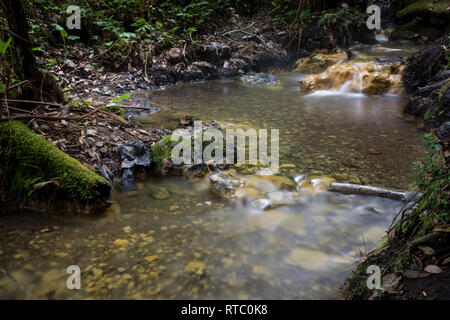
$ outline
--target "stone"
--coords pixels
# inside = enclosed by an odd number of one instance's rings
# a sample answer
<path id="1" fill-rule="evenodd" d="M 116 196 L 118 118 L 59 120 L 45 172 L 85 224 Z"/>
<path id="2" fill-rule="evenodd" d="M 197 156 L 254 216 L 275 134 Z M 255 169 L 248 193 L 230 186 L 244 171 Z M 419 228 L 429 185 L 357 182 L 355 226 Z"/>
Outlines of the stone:
<path id="1" fill-rule="evenodd" d="M 334 65 L 340 62 L 342 62 L 348 59 L 346 52 L 338 53 L 329 53 L 325 51 L 319 51 L 321 52 L 314 53 L 307 57 L 302 58 L 297 61 L 296 68 L 292 71 L 301 73 L 312 74 L 320 73 L 326 70 L 329 66 Z"/>
<path id="2" fill-rule="evenodd" d="M 211 175 L 209 179 L 210 183 L 210 190 L 217 195 L 223 198 L 228 199 L 236 199 L 243 195 L 238 192 L 245 186 L 245 181 L 240 178 L 228 173 L 221 172 Z"/>
<path id="3" fill-rule="evenodd" d="M 181 54 L 182 52 L 180 48 L 174 47 L 170 49 L 169 49 L 168 53 L 169 61 L 172 63 L 177 63 L 181 61 Z"/>
<path id="4" fill-rule="evenodd" d="M 118 246 L 124 246 L 128 245 L 129 241 L 126 239 L 116 239 L 113 243 L 113 245 Z"/>
<path id="5" fill-rule="evenodd" d="M 350 174 L 348 177 L 348 182 L 352 184 L 361 184 L 361 182 L 358 176 Z"/>
<path id="6" fill-rule="evenodd" d="M 126 233 L 131 233 L 132 229 L 130 226 L 127 226 L 123 228 L 123 231 Z"/>
<path id="7" fill-rule="evenodd" d="M 75 69 L 76 67 L 75 63 L 71 60 L 70 59 L 66 59 L 65 61 L 65 65 L 72 69 Z"/>
<path id="8" fill-rule="evenodd" d="M 241 77 L 241 81 L 245 84 L 253 86 L 257 85 L 261 85 L 272 86 L 279 84 L 279 81 L 273 75 L 262 73 L 257 73 L 255 74 L 245 75 Z"/>
<path id="9" fill-rule="evenodd" d="M 401 79 L 403 71 L 405 67 L 403 62 L 384 62 L 357 60 L 339 64 L 332 65 L 323 72 L 319 74 L 309 75 L 299 80 L 299 82 L 302 92 L 309 93 L 320 90 L 330 90 L 340 92 L 348 92 L 363 93 L 372 95 L 376 95 L 388 93 L 393 94 L 400 94 L 404 91 Z"/>
<path id="10" fill-rule="evenodd" d="M 294 164 L 283 164 L 278 167 L 281 169 L 289 169 L 296 168 L 296 165 Z"/>
<path id="11" fill-rule="evenodd" d="M 86 132 L 86 134 L 89 138 L 89 136 L 92 137 L 96 137 L 97 135 L 97 130 L 93 129 L 88 129 Z"/>
<path id="12" fill-rule="evenodd" d="M 257 265 L 255 266 L 253 266 L 252 271 L 254 274 L 259 275 L 267 275 L 265 276 L 269 275 L 269 272 L 266 267 Z"/>
<path id="13" fill-rule="evenodd" d="M 193 273 L 200 276 L 204 274 L 206 266 L 204 262 L 198 261 L 192 260 L 194 261 L 191 261 L 185 266 L 184 271 L 187 273 Z"/>
<path id="14" fill-rule="evenodd" d="M 149 256 L 145 257 L 145 261 L 149 263 L 151 263 L 153 261 L 157 260 L 159 257 L 156 255 L 151 255 L 153 256 Z"/>
<path id="15" fill-rule="evenodd" d="M 150 187 L 149 188 L 149 193 L 152 198 L 156 200 L 164 200 L 168 198 L 169 198 L 170 195 L 168 191 L 163 187 L 152 186 Z"/>

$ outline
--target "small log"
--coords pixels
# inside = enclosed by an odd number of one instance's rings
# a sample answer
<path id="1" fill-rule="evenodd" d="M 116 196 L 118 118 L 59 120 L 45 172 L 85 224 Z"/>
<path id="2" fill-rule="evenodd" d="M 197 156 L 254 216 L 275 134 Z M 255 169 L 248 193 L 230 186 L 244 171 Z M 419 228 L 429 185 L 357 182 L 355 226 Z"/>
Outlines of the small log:
<path id="1" fill-rule="evenodd" d="M 336 192 L 346 194 L 357 194 L 369 196 L 375 196 L 389 198 L 395 200 L 401 201 L 405 201 L 409 200 L 409 192 L 402 192 L 370 186 L 342 183 L 331 183 L 329 187 L 328 186 L 328 191 Z"/>

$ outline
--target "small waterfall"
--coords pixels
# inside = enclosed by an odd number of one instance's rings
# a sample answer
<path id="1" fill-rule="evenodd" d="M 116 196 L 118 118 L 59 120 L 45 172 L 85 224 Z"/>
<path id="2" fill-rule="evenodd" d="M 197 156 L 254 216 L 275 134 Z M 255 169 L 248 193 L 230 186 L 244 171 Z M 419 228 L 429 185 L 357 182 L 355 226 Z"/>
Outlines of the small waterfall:
<path id="1" fill-rule="evenodd" d="M 331 66 L 324 72 L 320 74 L 315 74 L 309 75 L 299 80 L 302 92 L 308 93 L 328 90 L 337 93 L 348 93 L 378 95 L 390 92 L 401 93 L 402 89 L 401 82 L 401 76 L 404 66 L 399 62 L 379 62 L 375 61 L 351 61 L 344 63 Z"/>
<path id="2" fill-rule="evenodd" d="M 352 85 L 352 80 L 349 80 L 347 81 L 340 87 L 338 91 L 341 93 L 350 92 L 352 91 L 348 89 L 351 89 Z"/>
<path id="3" fill-rule="evenodd" d="M 363 81 L 362 73 L 358 70 L 359 78 L 359 93 L 362 93 Z"/>
<path id="4" fill-rule="evenodd" d="M 357 65 L 352 65 L 352 67 L 355 71 L 355 73 L 354 77 L 358 77 L 359 79 L 358 88 L 358 92 L 361 93 L 362 93 L 363 82 L 363 78 L 362 73 Z"/>

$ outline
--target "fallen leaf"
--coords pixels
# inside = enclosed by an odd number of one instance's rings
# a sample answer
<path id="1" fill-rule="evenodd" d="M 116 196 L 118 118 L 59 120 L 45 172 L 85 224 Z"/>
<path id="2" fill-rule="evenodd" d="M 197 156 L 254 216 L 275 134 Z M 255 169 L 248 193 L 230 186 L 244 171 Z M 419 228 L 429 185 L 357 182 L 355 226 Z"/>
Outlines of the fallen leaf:
<path id="1" fill-rule="evenodd" d="M 395 232 L 396 228 L 392 228 L 390 232 L 389 230 L 388 237 L 389 243 L 390 243 L 394 240 L 395 236 Z"/>
<path id="2" fill-rule="evenodd" d="M 424 254 L 425 252 L 425 255 L 434 255 L 435 253 L 434 249 L 428 246 L 419 246 L 419 249 L 423 251 Z"/>
<path id="3" fill-rule="evenodd" d="M 450 257 L 447 257 L 442 263 L 442 265 L 445 265 L 450 264 Z"/>
<path id="4" fill-rule="evenodd" d="M 443 227 L 435 227 L 433 230 L 433 232 L 450 232 L 450 226 L 447 226 Z"/>
<path id="5" fill-rule="evenodd" d="M 424 270 L 429 273 L 433 273 L 435 274 L 442 273 L 442 269 L 439 267 L 435 265 L 430 265 L 426 266 Z"/>

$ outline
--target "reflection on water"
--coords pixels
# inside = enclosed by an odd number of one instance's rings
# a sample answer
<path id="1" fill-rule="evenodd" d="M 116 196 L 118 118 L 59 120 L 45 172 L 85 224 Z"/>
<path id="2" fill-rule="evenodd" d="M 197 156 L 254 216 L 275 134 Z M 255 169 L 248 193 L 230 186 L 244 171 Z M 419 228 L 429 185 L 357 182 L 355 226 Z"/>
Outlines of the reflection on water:
<path id="1" fill-rule="evenodd" d="M 423 132 L 413 124 L 403 121 L 401 110 L 408 100 L 398 96 L 368 96 L 359 94 L 328 92 L 320 92 L 310 95 L 303 95 L 300 91 L 298 81 L 303 75 L 293 74 L 279 74 L 280 85 L 273 86 L 248 88 L 239 81 L 215 81 L 191 84 L 184 84 L 153 92 L 150 99 L 160 104 L 169 106 L 166 117 L 175 120 L 188 114 L 204 122 L 214 120 L 224 123 L 232 123 L 239 126 L 280 130 L 280 163 L 292 163 L 296 165 L 295 172 L 323 175 L 351 176 L 347 180 L 360 181 L 365 184 L 404 189 L 410 188 L 413 175 L 412 163 L 423 154 L 421 137 Z M 158 118 L 149 115 L 142 121 L 146 124 L 158 125 L 162 120 L 162 114 Z"/>
<path id="2" fill-rule="evenodd" d="M 0 273 L 0 298 L 30 298 L 23 288 L 39 299 L 101 298 L 164 299 L 184 298 L 203 299 L 244 299 L 248 298 L 281 299 L 339 298 L 339 288 L 362 251 L 373 249 L 402 203 L 373 197 L 343 195 L 327 192 L 318 193 L 298 192 L 296 203 L 262 211 L 242 202 L 229 203 L 216 198 L 209 192 L 207 180 L 192 181 L 179 177 L 160 178 L 140 183 L 138 191 L 114 191 L 115 203 L 107 213 L 98 217 L 45 216 L 24 211 L 2 216 L 0 220 L 0 266 L 8 275 Z M 280 129 L 281 174 L 289 178 L 302 174 L 330 176 L 339 181 L 350 181 L 389 187 L 409 188 L 412 174 L 411 164 L 422 152 L 419 129 L 401 119 L 401 107 L 405 102 L 404 98 L 388 96 L 378 97 L 335 95 L 320 95 L 304 96 L 299 92 L 297 80 L 301 75 L 277 75 L 281 82 L 278 86 L 248 88 L 238 81 L 220 81 L 181 85 L 154 92 L 151 99 L 170 108 L 157 116 L 159 120 L 168 115 L 175 119 L 180 115 L 190 114 L 203 121 L 216 120 L 237 125 Z M 80 265 L 82 290 L 67 290 L 65 269 L 70 265 Z M 270 182 L 265 188 L 269 191 L 277 190 Z"/>

